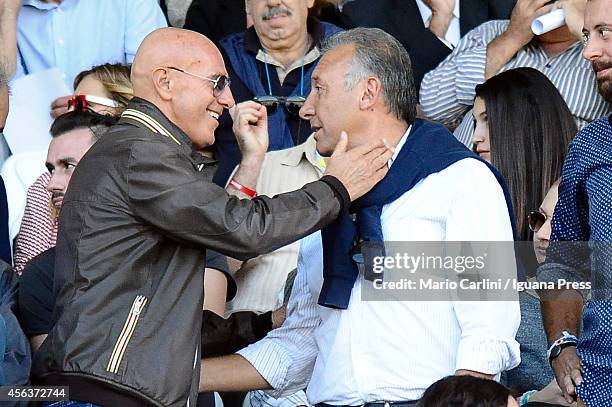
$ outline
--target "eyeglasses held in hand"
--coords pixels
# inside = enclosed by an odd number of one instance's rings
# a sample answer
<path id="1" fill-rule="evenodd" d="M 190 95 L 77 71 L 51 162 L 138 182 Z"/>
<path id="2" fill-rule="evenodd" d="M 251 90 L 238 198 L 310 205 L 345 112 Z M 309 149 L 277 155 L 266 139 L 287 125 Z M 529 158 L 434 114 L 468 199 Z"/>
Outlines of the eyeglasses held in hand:
<path id="1" fill-rule="evenodd" d="M 213 83 L 213 97 L 219 97 L 223 93 L 225 89 L 231 85 L 231 81 L 230 78 L 224 75 L 220 75 L 215 78 L 206 77 L 193 73 L 184 70 L 176 67 L 169 66 L 167 69 L 175 70 L 184 74 L 192 76 Z"/>
<path id="2" fill-rule="evenodd" d="M 108 98 L 91 95 L 74 95 L 68 102 L 68 106 L 73 108 L 78 111 L 85 111 L 92 108 L 91 104 L 95 104 L 113 108 L 119 107 L 119 103 L 113 100 Z"/>
<path id="3" fill-rule="evenodd" d="M 273 114 L 277 109 L 279 105 L 283 105 L 288 113 L 293 115 L 298 116 L 301 108 L 304 104 L 306 99 L 300 96 L 291 96 L 287 97 L 279 96 L 264 96 L 256 96 L 252 100 L 265 106 L 268 114 Z"/>
<path id="4" fill-rule="evenodd" d="M 548 219 L 547 215 L 543 213 L 538 210 L 534 210 L 529 213 L 528 218 L 529 227 L 534 233 L 538 232 L 547 220 Z"/>

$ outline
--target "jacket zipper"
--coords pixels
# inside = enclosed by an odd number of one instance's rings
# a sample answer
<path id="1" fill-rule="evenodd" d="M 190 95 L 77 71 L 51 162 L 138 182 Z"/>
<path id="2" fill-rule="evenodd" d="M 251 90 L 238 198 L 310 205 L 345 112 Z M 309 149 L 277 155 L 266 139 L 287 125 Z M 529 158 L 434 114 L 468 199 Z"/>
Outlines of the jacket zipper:
<path id="1" fill-rule="evenodd" d="M 106 369 L 110 372 L 115 374 L 118 373 L 119 366 L 124 356 L 126 349 L 133 334 L 140 315 L 146 304 L 147 300 L 146 296 L 138 295 L 134 301 L 131 308 L 122 330 L 117 340 Z"/>

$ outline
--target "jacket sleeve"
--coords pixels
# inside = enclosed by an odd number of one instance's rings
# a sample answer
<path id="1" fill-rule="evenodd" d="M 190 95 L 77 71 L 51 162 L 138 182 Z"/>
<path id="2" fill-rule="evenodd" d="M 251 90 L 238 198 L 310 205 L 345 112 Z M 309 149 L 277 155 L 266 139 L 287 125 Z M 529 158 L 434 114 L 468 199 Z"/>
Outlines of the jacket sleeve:
<path id="1" fill-rule="evenodd" d="M 242 200 L 228 195 L 224 189 L 204 179 L 187 157 L 165 143 L 142 142 L 133 145 L 127 176 L 127 198 L 129 206 L 134 215 L 174 239 L 202 246 L 241 260 L 245 260 L 277 249 L 317 230 L 334 220 L 347 204 L 348 195 L 342 185 L 333 177 L 305 185 L 302 189 L 273 197 L 261 196 L 251 200 Z"/>

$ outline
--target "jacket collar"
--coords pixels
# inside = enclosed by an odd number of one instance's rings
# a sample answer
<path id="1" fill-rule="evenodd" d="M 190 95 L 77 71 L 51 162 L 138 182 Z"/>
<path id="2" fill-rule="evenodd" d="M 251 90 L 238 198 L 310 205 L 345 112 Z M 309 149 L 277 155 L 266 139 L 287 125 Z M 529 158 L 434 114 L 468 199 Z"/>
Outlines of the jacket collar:
<path id="1" fill-rule="evenodd" d="M 192 147 L 192 143 L 186 133 L 173 123 L 153 104 L 144 99 L 135 96 L 130 102 L 125 110 L 121 115 L 121 121 L 129 122 L 138 126 L 146 128 L 151 131 L 166 137 L 179 146 L 190 156 L 197 166 L 199 171 L 201 171 L 202 166 L 215 163 L 217 162 L 194 151 Z"/>
<path id="2" fill-rule="evenodd" d="M 140 127 L 145 127 L 154 132 L 165 136 L 169 138 L 174 142 L 179 145 L 185 144 L 191 148 L 192 143 L 188 136 L 177 126 L 173 123 L 153 104 L 144 99 L 135 96 L 130 102 L 125 110 L 121 115 L 121 119 L 128 119 L 133 122 L 137 122 Z"/>

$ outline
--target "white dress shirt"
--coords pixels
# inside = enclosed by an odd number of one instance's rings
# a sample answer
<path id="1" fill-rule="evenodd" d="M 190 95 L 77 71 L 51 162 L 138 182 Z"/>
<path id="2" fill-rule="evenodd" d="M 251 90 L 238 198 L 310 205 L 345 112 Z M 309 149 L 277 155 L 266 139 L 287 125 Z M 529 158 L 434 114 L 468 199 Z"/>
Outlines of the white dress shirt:
<path id="1" fill-rule="evenodd" d="M 348 309 L 340 310 L 319 306 L 317 302 L 323 279 L 323 251 L 319 231 L 302 240 L 298 262 L 298 272 L 288 306 L 288 316 L 282 327 L 272 331 L 262 340 L 238 352 L 252 364 L 274 389 L 271 393 L 276 397 L 306 388 L 310 404 L 323 402 L 336 405 L 358 405 L 374 401 L 406 401 L 419 399 L 427 386 L 461 368 L 494 375 L 519 365 L 519 344 L 514 340 L 520 321 L 519 302 L 361 301 L 360 290 L 363 276 L 359 276 L 352 291 Z M 474 159 L 464 159 L 435 174 L 430 175 L 395 201 L 383 207 L 381 219 L 385 241 L 513 241 L 513 235 L 502 189 L 492 173 L 484 164 Z M 396 148 L 396 156 L 406 139 L 406 134 Z"/>
<path id="2" fill-rule="evenodd" d="M 455 0 L 455 6 L 453 12 L 453 17 L 443 38 L 437 37 L 450 48 L 453 49 L 457 46 L 461 37 L 459 17 L 460 19 L 460 8 L 459 4 L 460 0 Z M 416 0 L 417 5 L 425 26 L 425 28 L 429 28 L 432 17 L 432 9 L 422 0 Z"/>

